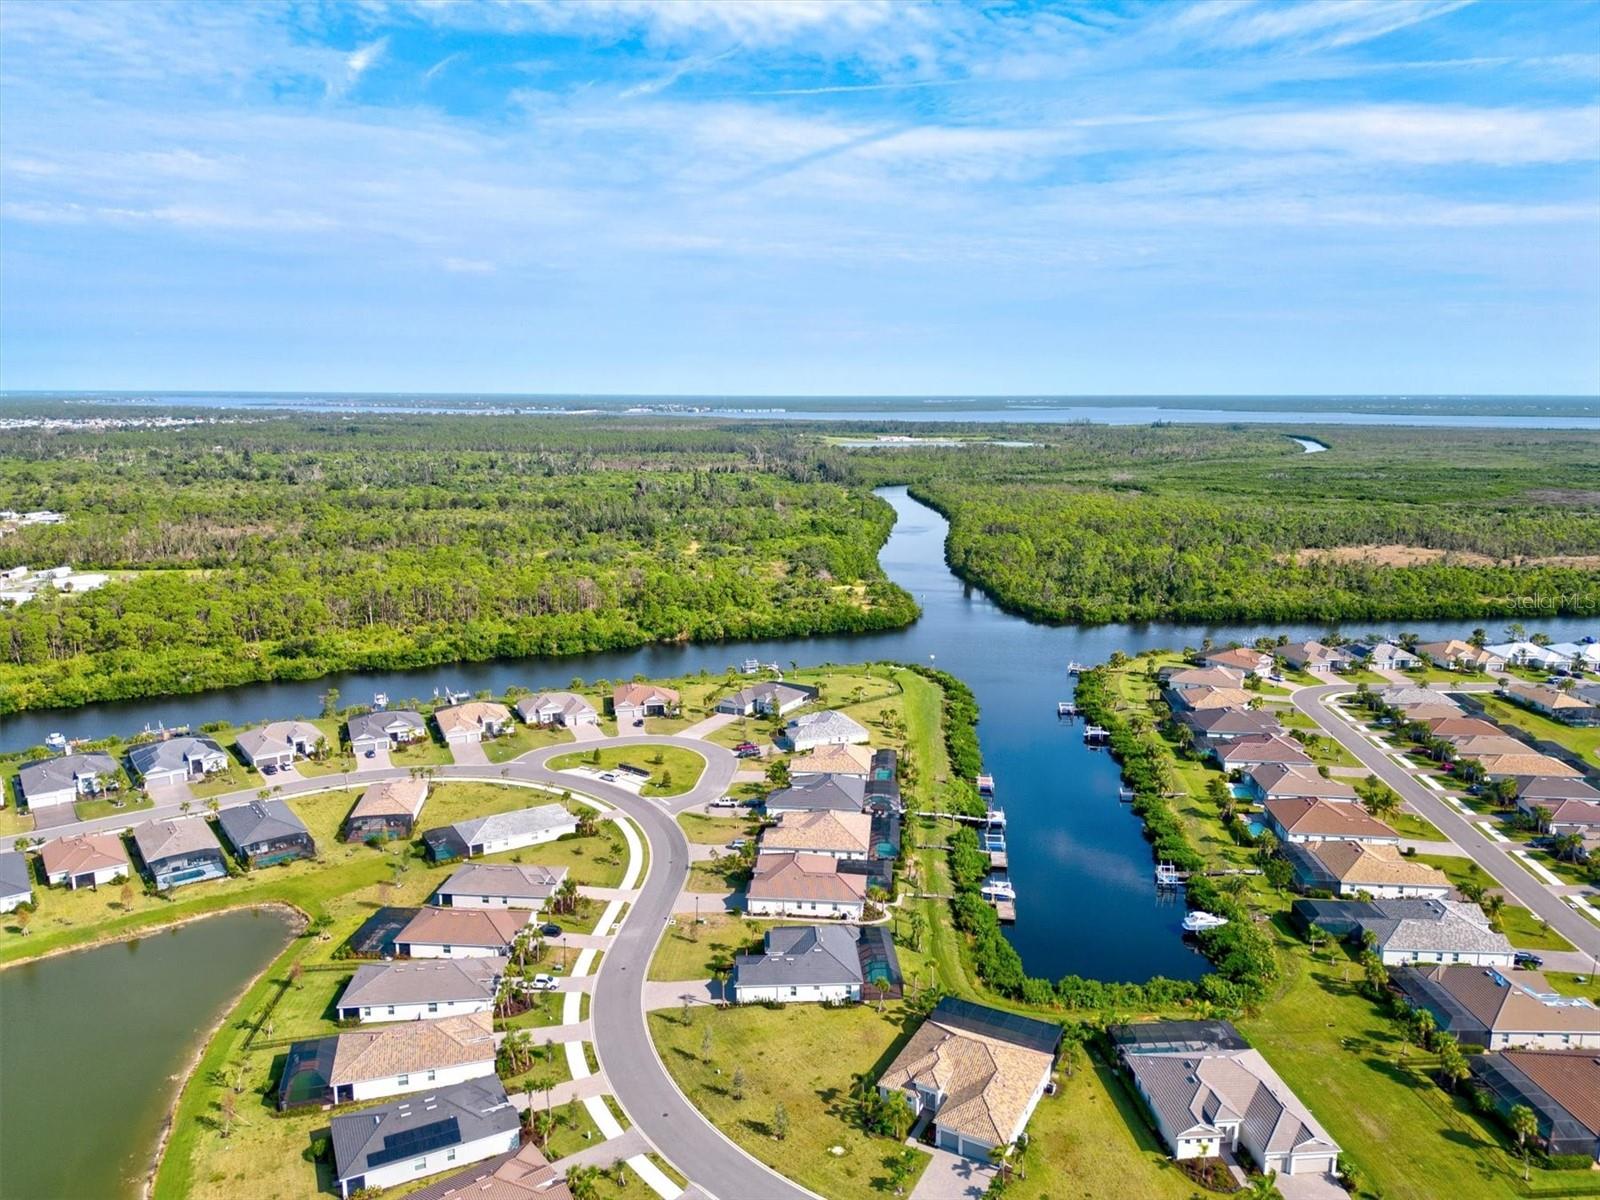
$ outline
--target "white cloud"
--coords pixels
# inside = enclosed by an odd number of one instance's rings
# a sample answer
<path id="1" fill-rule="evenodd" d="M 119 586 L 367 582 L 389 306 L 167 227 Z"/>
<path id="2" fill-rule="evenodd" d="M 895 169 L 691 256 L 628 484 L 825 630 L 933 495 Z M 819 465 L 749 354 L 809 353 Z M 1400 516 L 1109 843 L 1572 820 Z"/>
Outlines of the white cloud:
<path id="1" fill-rule="evenodd" d="M 1206 0 L 1179 11 L 1169 25 L 1175 31 L 1222 47 L 1243 48 L 1267 45 L 1291 45 L 1301 49 L 1329 49 L 1365 42 L 1421 22 L 1431 20 L 1466 6 L 1472 0 L 1308 0 L 1302 3 L 1250 2 L 1243 0 Z"/>
<path id="2" fill-rule="evenodd" d="M 446 256 L 441 263 L 442 267 L 450 273 L 483 275 L 493 273 L 496 269 L 494 263 L 485 260 Z"/>

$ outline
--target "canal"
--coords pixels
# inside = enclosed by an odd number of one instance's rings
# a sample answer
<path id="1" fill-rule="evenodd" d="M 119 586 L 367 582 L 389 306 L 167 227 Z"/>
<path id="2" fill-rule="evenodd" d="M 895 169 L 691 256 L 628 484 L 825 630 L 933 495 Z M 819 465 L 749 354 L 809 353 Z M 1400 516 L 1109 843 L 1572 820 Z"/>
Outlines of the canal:
<path id="1" fill-rule="evenodd" d="M 1156 974 L 1193 977 L 1206 967 L 1180 940 L 1181 905 L 1158 899 L 1152 883 L 1152 863 L 1137 820 L 1118 800 L 1118 771 L 1107 753 L 1083 746 L 1080 726 L 1057 720 L 1056 702 L 1071 695 L 1066 662 L 1103 663 L 1113 651 L 1197 645 L 1204 639 L 1248 641 L 1265 634 L 1310 637 L 1329 632 L 1327 625 L 1044 625 L 1007 613 L 948 571 L 943 554 L 948 523 L 899 487 L 881 490 L 899 517 L 879 559 L 887 574 L 916 597 L 924 615 L 907 629 L 872 635 L 645 647 L 633 651 L 459 665 L 406 672 L 350 673 L 313 681 L 260 684 L 194 695 L 8 716 L 0 733 L 0 750 L 38 744 L 53 730 L 78 738 L 132 732 L 157 721 L 170 725 L 226 720 L 236 724 L 318 713 L 324 690 L 338 688 L 344 704 L 365 703 L 382 690 L 398 708 L 406 697 L 429 697 L 440 687 L 501 693 L 509 686 L 564 687 L 575 675 L 590 680 L 721 672 L 746 658 L 804 665 L 874 659 L 932 664 L 958 675 L 974 689 L 982 709 L 980 732 L 986 768 L 994 774 L 1009 821 L 1009 870 L 1018 891 L 1018 923 L 1008 931 L 1030 973 L 1052 979 L 1073 973 L 1111 980 L 1142 980 Z M 1431 638 L 1463 634 L 1465 622 L 1406 622 L 1405 628 Z M 1559 640 L 1587 633 L 1590 622 L 1542 619 L 1538 626 Z M 1366 623 L 1346 632 L 1367 633 Z"/>
<path id="2" fill-rule="evenodd" d="M 122 942 L 0 970 L 0 1195 L 0 1200 L 123 1200 L 138 1195 L 160 1133 L 198 1043 L 256 975 L 287 946 L 294 933 L 286 914 L 256 910 L 231 913 Z"/>

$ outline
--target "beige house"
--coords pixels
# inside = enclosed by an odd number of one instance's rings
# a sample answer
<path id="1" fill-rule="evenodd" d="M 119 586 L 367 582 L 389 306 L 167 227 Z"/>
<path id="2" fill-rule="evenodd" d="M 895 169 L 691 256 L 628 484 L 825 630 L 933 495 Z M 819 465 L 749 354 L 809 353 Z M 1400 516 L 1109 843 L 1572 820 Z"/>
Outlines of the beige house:
<path id="1" fill-rule="evenodd" d="M 1310 886 L 1325 886 L 1339 896 L 1354 896 L 1364 892 L 1375 898 L 1395 899 L 1406 898 L 1446 899 L 1453 891 L 1449 879 L 1440 870 L 1405 858 L 1395 844 L 1369 844 L 1357 841 L 1339 840 L 1317 842 L 1294 847 L 1296 852 L 1307 857 L 1325 873 L 1326 878 L 1309 880 Z"/>
<path id="2" fill-rule="evenodd" d="M 825 854 L 783 852 L 758 854 L 746 896 L 746 909 L 752 915 L 826 917 L 860 920 L 863 916 L 867 890 L 866 876 L 840 873 L 838 859 Z"/>
<path id="3" fill-rule="evenodd" d="M 615 687 L 613 694 L 613 708 L 618 724 L 619 733 L 625 733 L 632 727 L 641 724 L 648 717 L 665 717 L 675 714 L 680 708 L 680 695 L 676 690 L 653 684 L 630 683 Z"/>
<path id="4" fill-rule="evenodd" d="M 373 1029 L 339 1033 L 328 1080 L 334 1104 L 375 1099 L 445 1086 L 494 1074 L 496 1050 L 493 1017 L 488 1011 L 429 1020 L 402 1022 Z"/>
<path id="5" fill-rule="evenodd" d="M 1483 755 L 1476 758 L 1488 779 L 1522 776 L 1536 776 L 1546 778 L 1582 778 L 1582 772 L 1555 758 L 1527 750 L 1523 752 Z"/>
<path id="6" fill-rule="evenodd" d="M 1419 644 L 1415 649 L 1418 654 L 1423 655 L 1442 668 L 1454 670 L 1469 669 L 1494 673 L 1505 668 L 1505 659 L 1459 639 L 1451 639 L 1446 641 Z"/>
<path id="7" fill-rule="evenodd" d="M 130 860 L 120 838 L 111 833 L 90 833 L 67 836 L 47 843 L 39 853 L 47 883 L 53 886 L 64 885 L 73 890 L 83 887 L 93 887 L 128 877 L 130 873 Z"/>
<path id="8" fill-rule="evenodd" d="M 857 776 L 864 779 L 870 774 L 873 752 L 870 747 L 858 745 L 823 745 L 793 758 L 790 763 L 790 776 L 804 774 L 823 774 Z"/>
<path id="9" fill-rule="evenodd" d="M 759 847 L 763 853 L 793 853 L 826 855 L 834 859 L 865 860 L 870 856 L 872 819 L 869 814 L 822 810 L 805 812 L 787 812 L 780 814 L 776 823 L 762 831 Z"/>
<path id="10" fill-rule="evenodd" d="M 1482 1046 L 1492 1051 L 1513 1047 L 1536 1049 L 1600 1048 L 1600 1009 L 1587 999 L 1560 995 L 1538 971 L 1503 971 L 1474 965 L 1440 965 L 1398 968 L 1393 979 L 1413 1003 L 1434 1013 L 1440 1030 L 1454 1034 L 1462 1043 Z"/>
<path id="11" fill-rule="evenodd" d="M 1300 843 L 1344 840 L 1376 844 L 1399 845 L 1399 834 L 1369 814 L 1360 804 L 1311 798 L 1269 800 L 1264 807 L 1271 827 L 1281 842 Z"/>
<path id="12" fill-rule="evenodd" d="M 428 794 L 429 785 L 426 779 L 406 778 L 381 781 L 367 788 L 347 816 L 343 835 L 345 840 L 358 842 L 376 838 L 384 840 L 411 836 Z"/>
<path id="13" fill-rule="evenodd" d="M 1265 763 L 1250 768 L 1246 773 L 1246 783 L 1254 797 L 1261 802 L 1280 800 L 1314 799 L 1344 802 L 1354 802 L 1358 795 L 1349 784 L 1337 779 L 1323 776 L 1313 768 L 1279 763 Z"/>
<path id="14" fill-rule="evenodd" d="M 511 726 L 512 718 L 510 710 L 505 706 L 496 702 L 476 701 L 437 709 L 434 714 L 435 721 L 446 742 L 452 745 L 476 743 L 499 734 Z"/>
<path id="15" fill-rule="evenodd" d="M 994 1148 L 1012 1145 L 1022 1133 L 1048 1085 L 1062 1034 L 1060 1024 L 1023 1017 L 947 996 L 936 1007 L 878 1080 L 878 1090 L 883 1095 L 904 1094 L 916 1116 L 930 1116 L 936 1146 L 964 1157 L 988 1161 Z"/>

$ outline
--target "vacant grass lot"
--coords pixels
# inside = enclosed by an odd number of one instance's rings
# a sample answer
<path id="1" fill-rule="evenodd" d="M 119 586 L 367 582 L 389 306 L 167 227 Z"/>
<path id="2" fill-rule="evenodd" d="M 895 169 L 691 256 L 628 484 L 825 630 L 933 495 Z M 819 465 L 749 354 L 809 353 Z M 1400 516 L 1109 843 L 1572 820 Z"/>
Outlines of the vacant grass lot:
<path id="1" fill-rule="evenodd" d="M 736 837 L 754 837 L 759 830 L 761 822 L 754 816 L 734 817 L 713 817 L 691 812 L 678 814 L 677 821 L 690 842 L 704 845 L 723 846 Z"/>
<path id="2" fill-rule="evenodd" d="M 571 743 L 574 739 L 571 732 L 560 726 L 541 727 L 518 724 L 508 733 L 483 743 L 486 757 L 493 763 L 504 763 L 534 750 L 548 746 Z"/>
<path id="3" fill-rule="evenodd" d="M 551 758 L 546 765 L 552 770 L 562 771 L 577 768 L 612 770 L 624 764 L 648 771 L 650 775 L 640 794 L 647 796 L 677 796 L 692 790 L 698 782 L 707 762 L 701 755 L 684 747 L 664 745 L 628 745 L 581 750 Z"/>
<path id="4" fill-rule="evenodd" d="M 1483 703 L 1486 716 L 1499 724 L 1515 726 L 1539 738 L 1551 740 L 1575 752 L 1588 764 L 1595 765 L 1600 754 L 1600 727 L 1579 728 L 1551 720 L 1537 713 L 1495 696 L 1486 694 L 1474 697 Z"/>
<path id="5" fill-rule="evenodd" d="M 712 977 L 715 964 L 731 965 L 734 956 L 741 953 L 754 953 L 760 949 L 766 929 L 782 922 L 744 918 L 724 913 L 713 913 L 702 917 L 702 924 L 695 926 L 693 915 L 679 915 L 675 924 L 668 926 L 650 964 L 648 978 L 652 980 L 702 980 Z"/>
<path id="6" fill-rule="evenodd" d="M 676 1011 L 650 1014 L 651 1030 L 664 1062 L 686 1095 L 714 1124 L 752 1155 L 805 1186 L 833 1199 L 852 1200 L 887 1189 L 885 1161 L 899 1149 L 892 1140 L 865 1135 L 850 1118 L 850 1090 L 855 1076 L 864 1073 L 875 1079 L 918 1023 L 894 1003 L 881 1015 L 865 1004 L 837 1010 L 799 1004 L 785 1008 L 695 1009 L 687 1026 Z M 786 1108 L 791 1130 L 782 1142 L 774 1138 L 772 1124 L 777 1104 Z M 743 1100 L 733 1096 L 732 1075 L 737 1067 L 744 1075 Z M 709 1055 L 701 1056 L 702 1039 L 708 1027 L 713 1038 Z"/>
<path id="7" fill-rule="evenodd" d="M 1563 935 L 1549 926 L 1529 910 L 1520 906 L 1508 904 L 1500 911 L 1499 918 L 1503 932 L 1513 946 L 1522 949 L 1567 951 L 1575 948 Z"/>

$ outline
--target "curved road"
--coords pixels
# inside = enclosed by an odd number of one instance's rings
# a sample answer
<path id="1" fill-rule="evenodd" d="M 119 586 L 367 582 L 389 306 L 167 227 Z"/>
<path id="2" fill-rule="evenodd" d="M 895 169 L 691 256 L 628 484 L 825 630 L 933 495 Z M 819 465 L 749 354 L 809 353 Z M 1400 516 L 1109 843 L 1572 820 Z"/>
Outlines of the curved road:
<path id="1" fill-rule="evenodd" d="M 508 779 L 555 786 L 603 801 L 629 815 L 646 837 L 651 858 L 638 895 L 602 958 L 591 1001 L 593 1043 L 605 1075 L 632 1123 L 705 1193 L 729 1200 L 816 1200 L 816 1196 L 759 1162 L 718 1131 L 679 1091 L 653 1047 L 643 1007 L 643 989 L 651 958 L 690 872 L 689 846 L 675 814 L 725 794 L 738 764 L 729 750 L 691 737 L 644 734 L 544 747 L 504 764 L 435 766 L 434 779 Z M 690 749 L 706 759 L 706 770 L 692 791 L 666 800 L 647 799 L 613 785 L 548 769 L 543 763 L 557 755 L 601 746 L 664 744 Z M 410 774 L 401 767 L 289 781 L 274 788 L 274 798 L 354 787 Z M 40 831 L 41 842 L 76 833 L 120 829 L 149 820 L 181 816 L 176 804 Z M 217 797 L 220 808 L 256 800 L 259 789 L 247 789 Z M 194 802 L 192 813 L 203 816 L 203 804 Z"/>
<path id="2" fill-rule="evenodd" d="M 1360 729 L 1329 701 L 1333 695 L 1352 691 L 1348 683 L 1299 688 L 1291 697 L 1294 707 L 1308 716 L 1402 798 L 1482 867 L 1515 902 L 1533 911 L 1587 955 L 1600 955 L 1600 929 L 1545 887 L 1506 852 L 1511 845 L 1491 841 L 1468 819 L 1367 739 Z"/>

